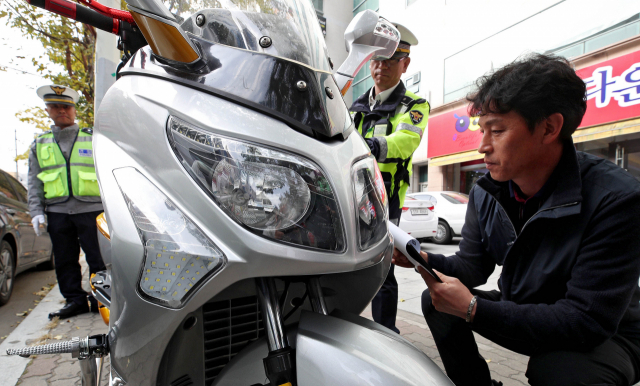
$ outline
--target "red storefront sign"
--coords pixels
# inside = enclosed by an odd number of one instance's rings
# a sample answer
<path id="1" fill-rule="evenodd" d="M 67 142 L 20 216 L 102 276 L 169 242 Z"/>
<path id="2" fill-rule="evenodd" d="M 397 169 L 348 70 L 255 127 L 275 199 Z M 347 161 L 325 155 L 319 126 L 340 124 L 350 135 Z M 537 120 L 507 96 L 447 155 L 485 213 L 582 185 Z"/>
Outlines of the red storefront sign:
<path id="1" fill-rule="evenodd" d="M 587 86 L 587 111 L 583 119 L 581 127 L 603 124 L 636 117 L 640 117 L 640 50 L 629 54 L 578 70 L 577 74 L 584 80 Z M 477 125 L 477 118 L 468 116 L 466 106 L 450 112 L 430 118 L 428 126 L 428 157 L 430 158 L 477 149 L 481 139 L 481 134 Z"/>

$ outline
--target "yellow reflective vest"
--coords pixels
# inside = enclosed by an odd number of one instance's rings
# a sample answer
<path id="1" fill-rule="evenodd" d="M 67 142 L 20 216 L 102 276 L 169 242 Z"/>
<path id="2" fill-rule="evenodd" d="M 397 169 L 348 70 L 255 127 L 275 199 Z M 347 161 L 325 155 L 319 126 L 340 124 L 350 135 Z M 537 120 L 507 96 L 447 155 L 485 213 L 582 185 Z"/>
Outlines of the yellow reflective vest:
<path id="1" fill-rule="evenodd" d="M 426 100 L 406 90 L 402 81 L 385 102 L 371 110 L 369 106 L 369 91 L 366 92 L 353 103 L 351 109 L 358 132 L 365 138 L 377 138 L 379 149 L 377 160 L 385 185 L 389 199 L 390 218 L 399 218 L 404 201 L 406 192 L 410 184 L 410 177 L 412 173 L 412 157 L 420 142 L 427 124 L 430 106 Z"/>
<path id="2" fill-rule="evenodd" d="M 36 138 L 36 153 L 41 172 L 36 176 L 44 183 L 45 203 L 48 205 L 67 201 L 71 195 L 80 201 L 91 202 L 100 202 L 100 193 L 94 164 L 92 144 L 92 133 L 90 129 L 79 130 L 68 160 L 64 156 L 51 131 L 47 132 Z"/>

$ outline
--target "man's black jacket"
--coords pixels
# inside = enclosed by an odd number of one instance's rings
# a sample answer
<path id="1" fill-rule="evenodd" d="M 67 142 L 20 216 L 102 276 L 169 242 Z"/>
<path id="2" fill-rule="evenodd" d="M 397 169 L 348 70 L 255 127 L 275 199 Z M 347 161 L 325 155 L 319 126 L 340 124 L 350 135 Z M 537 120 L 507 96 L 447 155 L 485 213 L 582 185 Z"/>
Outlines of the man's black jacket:
<path id="1" fill-rule="evenodd" d="M 500 302 L 478 299 L 473 327 L 506 337 L 528 342 L 533 351 L 562 350 L 587 350 L 600 344 L 617 333 L 636 341 L 640 341 L 640 290 L 638 286 L 640 271 L 640 183 L 623 169 L 610 162 L 582 152 L 576 152 L 572 142 L 566 142 L 561 160 L 556 168 L 557 182 L 553 192 L 517 235 L 501 203 L 512 198 L 504 193 L 504 185 L 491 179 L 489 174 L 481 178 L 471 192 L 459 252 L 449 257 L 429 253 L 429 264 L 446 275 L 458 277 L 469 289 L 484 284 L 497 265 L 503 265 L 499 285 L 503 295 Z"/>

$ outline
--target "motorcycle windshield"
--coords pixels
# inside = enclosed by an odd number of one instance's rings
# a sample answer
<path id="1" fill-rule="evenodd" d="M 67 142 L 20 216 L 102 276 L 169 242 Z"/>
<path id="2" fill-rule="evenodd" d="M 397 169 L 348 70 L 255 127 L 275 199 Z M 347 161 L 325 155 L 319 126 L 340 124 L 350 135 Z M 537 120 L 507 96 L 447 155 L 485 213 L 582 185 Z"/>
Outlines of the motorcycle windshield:
<path id="1" fill-rule="evenodd" d="M 212 42 L 251 51 L 264 53 L 303 64 L 317 70 L 330 72 L 328 57 L 323 35 L 314 8 L 310 0 L 162 0 L 163 4 L 185 31 Z"/>

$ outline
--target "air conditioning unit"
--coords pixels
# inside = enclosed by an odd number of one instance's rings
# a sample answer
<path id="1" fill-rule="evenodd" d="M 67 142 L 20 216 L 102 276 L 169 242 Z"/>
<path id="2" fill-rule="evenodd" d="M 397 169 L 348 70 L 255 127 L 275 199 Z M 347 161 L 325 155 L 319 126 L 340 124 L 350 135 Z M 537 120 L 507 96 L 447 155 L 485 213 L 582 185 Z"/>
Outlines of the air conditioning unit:
<path id="1" fill-rule="evenodd" d="M 419 91 L 420 82 L 421 78 L 421 72 L 417 72 L 406 79 L 405 82 L 407 90 L 417 94 Z"/>

